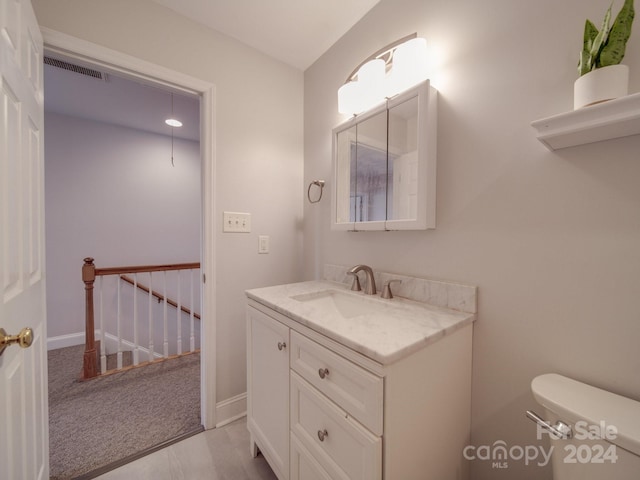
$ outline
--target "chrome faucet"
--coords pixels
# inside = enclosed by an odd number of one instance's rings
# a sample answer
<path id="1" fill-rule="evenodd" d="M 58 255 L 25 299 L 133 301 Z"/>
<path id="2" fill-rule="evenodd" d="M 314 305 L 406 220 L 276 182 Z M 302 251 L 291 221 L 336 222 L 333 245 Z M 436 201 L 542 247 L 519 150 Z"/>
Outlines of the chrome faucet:
<path id="1" fill-rule="evenodd" d="M 351 289 L 359 292 L 360 288 L 359 280 L 357 274 L 360 271 L 364 271 L 366 275 L 367 284 L 364 293 L 370 295 L 376 294 L 376 289 L 375 282 L 372 269 L 368 266 L 364 265 L 356 265 L 346 272 L 351 275 L 353 275 L 354 279 L 353 284 Z"/>

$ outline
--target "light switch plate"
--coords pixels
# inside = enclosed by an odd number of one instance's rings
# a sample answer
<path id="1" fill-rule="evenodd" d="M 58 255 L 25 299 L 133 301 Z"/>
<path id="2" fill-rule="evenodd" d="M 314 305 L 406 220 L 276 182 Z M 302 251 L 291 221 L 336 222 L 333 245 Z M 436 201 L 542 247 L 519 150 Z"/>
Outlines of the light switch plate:
<path id="1" fill-rule="evenodd" d="M 223 212 L 223 232 L 236 233 L 247 233 L 251 231 L 251 213 L 233 212 Z"/>
<path id="2" fill-rule="evenodd" d="M 259 235 L 259 246 L 258 253 L 261 254 L 265 254 L 269 253 L 269 236 L 267 235 Z"/>

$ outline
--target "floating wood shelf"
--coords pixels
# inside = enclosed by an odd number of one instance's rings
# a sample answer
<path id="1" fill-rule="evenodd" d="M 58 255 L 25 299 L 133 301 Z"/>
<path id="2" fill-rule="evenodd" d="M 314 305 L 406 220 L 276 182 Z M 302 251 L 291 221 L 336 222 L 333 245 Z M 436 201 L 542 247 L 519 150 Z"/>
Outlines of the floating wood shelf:
<path id="1" fill-rule="evenodd" d="M 627 136 L 640 134 L 640 92 L 598 104 L 534 121 L 531 125 L 537 130 L 537 138 L 550 149 L 553 150 L 607 140 Z"/>

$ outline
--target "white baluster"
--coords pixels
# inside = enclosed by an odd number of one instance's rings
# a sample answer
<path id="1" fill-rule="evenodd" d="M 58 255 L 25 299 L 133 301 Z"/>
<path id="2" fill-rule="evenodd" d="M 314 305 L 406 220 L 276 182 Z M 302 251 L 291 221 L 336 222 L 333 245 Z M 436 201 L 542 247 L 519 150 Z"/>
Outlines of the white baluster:
<path id="1" fill-rule="evenodd" d="M 100 357 L 101 373 L 105 373 L 107 369 L 106 362 L 106 356 L 105 333 L 104 319 L 103 310 L 103 276 L 99 276 L 99 314 L 100 336 Z"/>
<path id="2" fill-rule="evenodd" d="M 116 314 L 117 324 L 117 342 L 118 346 L 117 355 L 117 368 L 118 370 L 122 368 L 122 349 L 121 326 L 121 290 L 120 286 L 121 282 L 117 280 L 116 284 L 117 296 L 117 310 Z"/>
<path id="3" fill-rule="evenodd" d="M 194 321 L 194 283 L 193 278 L 195 271 L 193 268 L 190 272 L 190 350 L 192 353 L 195 349 Z"/>
<path id="4" fill-rule="evenodd" d="M 148 354 L 149 362 L 153 361 L 154 357 L 154 339 L 153 316 L 152 310 L 153 302 L 152 304 L 153 295 L 150 293 L 153 291 L 152 276 L 153 272 L 149 272 L 149 284 L 148 307 L 148 333 L 149 337 L 148 344 Z"/>
<path id="5" fill-rule="evenodd" d="M 138 289 L 137 273 L 134 273 L 133 298 L 133 304 L 134 340 L 133 365 L 138 365 L 139 361 L 139 356 L 138 323 L 138 311 L 137 307 Z"/>
<path id="6" fill-rule="evenodd" d="M 164 332 L 164 342 L 163 344 L 164 348 L 164 357 L 167 358 L 169 354 L 168 329 L 168 318 L 167 305 L 168 307 L 167 298 L 167 292 L 166 269 L 163 273 L 164 282 L 163 283 L 163 291 L 164 303 L 163 310 Z"/>
<path id="7" fill-rule="evenodd" d="M 176 310 L 177 340 L 177 350 L 176 352 L 179 356 L 182 352 L 181 317 L 182 313 L 181 294 L 181 287 L 182 279 L 181 270 L 177 270 L 177 306 Z"/>

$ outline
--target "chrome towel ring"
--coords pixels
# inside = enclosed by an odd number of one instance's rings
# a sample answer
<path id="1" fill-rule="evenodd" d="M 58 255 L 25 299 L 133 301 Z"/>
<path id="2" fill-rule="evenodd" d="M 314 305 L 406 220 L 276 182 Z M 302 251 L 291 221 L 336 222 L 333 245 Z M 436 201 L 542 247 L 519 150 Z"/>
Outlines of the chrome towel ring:
<path id="1" fill-rule="evenodd" d="M 317 203 L 321 200 L 324 186 L 326 181 L 322 180 L 314 180 L 309 184 L 307 192 L 307 196 L 310 203 Z M 311 187 L 314 186 L 314 185 L 320 187 L 320 191 L 317 199 L 316 200 L 312 200 L 310 195 Z"/>

